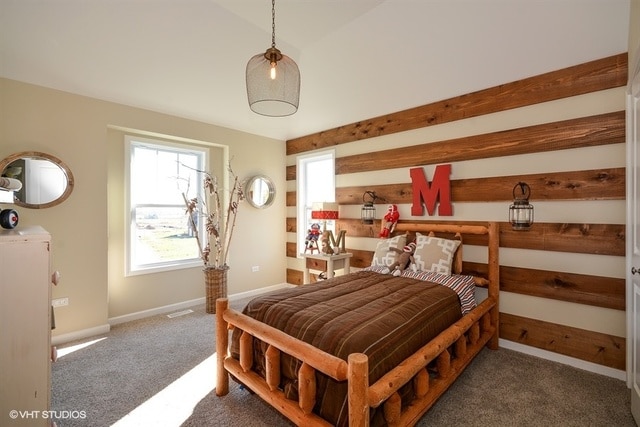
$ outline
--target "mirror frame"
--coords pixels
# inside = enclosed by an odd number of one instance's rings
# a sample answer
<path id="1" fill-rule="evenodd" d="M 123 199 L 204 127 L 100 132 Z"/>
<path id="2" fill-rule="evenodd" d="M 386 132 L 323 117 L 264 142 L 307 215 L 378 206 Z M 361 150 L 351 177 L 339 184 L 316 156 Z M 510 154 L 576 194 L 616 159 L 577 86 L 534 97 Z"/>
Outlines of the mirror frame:
<path id="1" fill-rule="evenodd" d="M 265 175 L 256 175 L 248 180 L 245 186 L 245 198 L 250 205 L 258 209 L 263 209 L 268 207 L 274 203 L 275 197 L 275 186 L 273 182 L 270 178 Z M 266 184 L 269 190 L 267 199 L 263 205 L 256 204 L 250 196 L 252 185 L 259 180 L 263 180 Z"/>
<path id="2" fill-rule="evenodd" d="M 60 167 L 65 174 L 67 179 L 67 185 L 65 191 L 56 199 L 50 202 L 38 204 L 27 203 L 14 198 L 13 203 L 21 207 L 35 209 L 40 209 L 52 207 L 62 203 L 70 196 L 74 186 L 74 177 L 69 167 L 60 159 L 52 155 L 46 153 L 35 151 L 23 151 L 9 156 L 0 161 L 0 175 L 8 165 L 17 160 L 26 157 L 37 158 L 50 161 Z"/>

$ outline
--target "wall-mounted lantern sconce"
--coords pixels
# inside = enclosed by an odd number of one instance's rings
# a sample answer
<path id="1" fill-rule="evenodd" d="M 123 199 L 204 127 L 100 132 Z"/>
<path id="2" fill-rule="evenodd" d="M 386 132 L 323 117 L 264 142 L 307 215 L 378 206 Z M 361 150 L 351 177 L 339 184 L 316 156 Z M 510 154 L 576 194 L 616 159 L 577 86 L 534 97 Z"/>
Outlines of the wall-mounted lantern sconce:
<path id="1" fill-rule="evenodd" d="M 511 223 L 513 230 L 522 231 L 528 230 L 534 221 L 534 209 L 533 205 L 529 204 L 529 199 L 531 192 L 530 188 L 525 182 L 520 182 L 515 185 L 512 192 L 514 197 L 513 204 L 510 205 L 509 210 L 509 220 Z M 516 191 L 519 187 L 519 194 L 516 196 Z"/>
<path id="2" fill-rule="evenodd" d="M 361 209 L 361 219 L 363 224 L 374 224 L 376 210 L 375 209 L 374 202 L 378 199 L 382 199 L 372 191 L 365 191 L 362 197 L 364 203 Z"/>

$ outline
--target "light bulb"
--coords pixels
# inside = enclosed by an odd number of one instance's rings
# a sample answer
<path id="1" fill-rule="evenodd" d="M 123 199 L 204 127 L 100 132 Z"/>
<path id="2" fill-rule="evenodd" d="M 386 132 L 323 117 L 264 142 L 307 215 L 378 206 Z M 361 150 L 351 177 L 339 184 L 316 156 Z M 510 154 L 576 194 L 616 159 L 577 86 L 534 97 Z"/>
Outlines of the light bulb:
<path id="1" fill-rule="evenodd" d="M 271 62 L 270 77 L 273 80 L 277 79 L 276 78 L 276 62 Z"/>

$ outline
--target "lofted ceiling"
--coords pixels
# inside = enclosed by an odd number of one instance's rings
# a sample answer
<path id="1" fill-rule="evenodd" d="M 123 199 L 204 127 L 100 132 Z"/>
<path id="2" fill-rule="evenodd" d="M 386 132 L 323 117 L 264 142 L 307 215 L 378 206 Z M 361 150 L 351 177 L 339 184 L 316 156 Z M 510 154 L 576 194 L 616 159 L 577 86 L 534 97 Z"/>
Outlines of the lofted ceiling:
<path id="1" fill-rule="evenodd" d="M 300 108 L 294 116 L 270 118 L 257 115 L 248 108 L 244 76 L 247 60 L 271 46 L 271 2 L 267 0 L 0 0 L 0 76 L 15 80 L 218 125 L 276 139 L 284 140 L 425 104 L 627 51 L 629 23 L 629 0 L 276 0 L 276 47 L 297 62 L 301 72 Z"/>

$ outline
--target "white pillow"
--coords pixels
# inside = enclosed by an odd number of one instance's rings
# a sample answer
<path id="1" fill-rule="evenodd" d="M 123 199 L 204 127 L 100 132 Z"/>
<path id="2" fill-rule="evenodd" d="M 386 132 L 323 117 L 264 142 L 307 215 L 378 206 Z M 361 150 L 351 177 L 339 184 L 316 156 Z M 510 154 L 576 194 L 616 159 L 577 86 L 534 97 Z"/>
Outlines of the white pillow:
<path id="1" fill-rule="evenodd" d="M 436 272 L 442 274 L 451 275 L 451 268 L 455 252 L 460 244 L 460 240 L 452 240 L 429 236 L 416 233 L 416 249 L 414 255 L 415 262 L 418 270 Z"/>
<path id="2" fill-rule="evenodd" d="M 406 235 L 399 235 L 389 239 L 382 239 L 378 242 L 371 265 L 374 266 L 383 266 L 387 267 L 394 263 L 398 255 L 398 252 L 390 250 L 390 248 L 396 248 L 401 250 L 406 244 Z"/>

